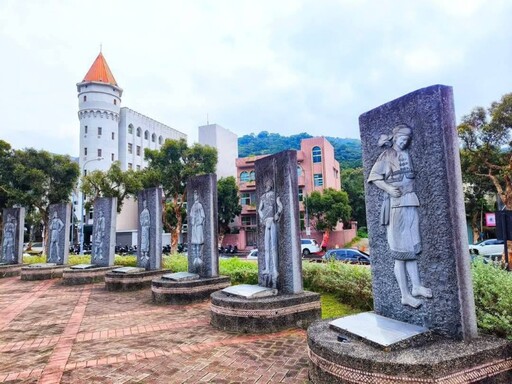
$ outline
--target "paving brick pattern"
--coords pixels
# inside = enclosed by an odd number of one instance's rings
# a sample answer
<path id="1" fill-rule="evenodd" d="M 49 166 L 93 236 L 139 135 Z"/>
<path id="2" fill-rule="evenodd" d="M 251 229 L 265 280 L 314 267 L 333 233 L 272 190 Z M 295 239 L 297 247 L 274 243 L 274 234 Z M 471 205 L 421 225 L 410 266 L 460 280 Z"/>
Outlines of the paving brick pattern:
<path id="1" fill-rule="evenodd" d="M 152 303 L 150 289 L 136 292 L 106 292 L 103 283 L 72 287 L 61 286 L 59 279 L 44 281 L 22 281 L 17 277 L 0 279 L 0 383 L 221 383 L 225 384 L 238 383 L 307 383 L 307 371 L 306 336 L 303 330 L 294 329 L 266 335 L 248 335 L 222 332 L 210 326 L 209 303 L 182 306 L 157 306 Z"/>

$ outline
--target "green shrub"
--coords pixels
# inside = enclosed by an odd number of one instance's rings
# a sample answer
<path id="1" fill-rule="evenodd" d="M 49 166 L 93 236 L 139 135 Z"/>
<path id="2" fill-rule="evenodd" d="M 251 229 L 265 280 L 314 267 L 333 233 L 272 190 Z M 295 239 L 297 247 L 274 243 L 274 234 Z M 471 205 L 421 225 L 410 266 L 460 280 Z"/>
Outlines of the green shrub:
<path id="1" fill-rule="evenodd" d="M 24 254 L 23 257 L 23 263 L 26 264 L 45 263 L 46 263 L 46 256 L 41 254 L 42 255 L 32 255 Z"/>
<path id="2" fill-rule="evenodd" d="M 512 277 L 511 273 L 497 266 L 490 264 L 486 264 L 481 260 L 476 260 L 472 265 L 473 284 L 478 325 L 480 329 L 498 336 L 512 339 Z"/>
<path id="3" fill-rule="evenodd" d="M 223 259 L 220 260 L 220 274 L 230 276 L 232 285 L 243 284 L 258 284 L 258 264 L 254 262 L 244 260 L 234 257 L 235 258 Z"/>
<path id="4" fill-rule="evenodd" d="M 341 302 L 362 310 L 373 310 L 373 303 L 371 277 L 370 268 L 364 266 L 347 264 L 333 261 L 328 263 L 319 263 L 303 262 L 303 279 L 305 288 L 312 291 L 322 293 L 322 292 L 334 294 Z"/>
<path id="5" fill-rule="evenodd" d="M 367 227 L 360 227 L 357 231 L 357 232 L 356 236 L 361 239 L 362 238 L 368 238 L 368 234 L 366 228 Z"/>
<path id="6" fill-rule="evenodd" d="M 162 264 L 164 269 L 170 269 L 173 273 L 180 272 L 188 272 L 188 261 L 186 256 L 179 254 L 175 253 L 168 256 L 164 256 Z"/>
<path id="7" fill-rule="evenodd" d="M 333 294 L 326 293 L 322 293 L 321 296 L 322 318 L 324 319 L 341 317 L 357 313 L 358 311 L 346 304 L 340 302 L 340 300 Z"/>

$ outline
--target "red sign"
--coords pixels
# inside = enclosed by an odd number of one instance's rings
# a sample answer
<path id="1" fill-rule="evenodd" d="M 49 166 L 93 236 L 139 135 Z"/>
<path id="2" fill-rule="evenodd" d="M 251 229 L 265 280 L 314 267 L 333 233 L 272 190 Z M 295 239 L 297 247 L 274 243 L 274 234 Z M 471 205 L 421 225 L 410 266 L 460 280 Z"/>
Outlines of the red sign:
<path id="1" fill-rule="evenodd" d="M 486 226 L 489 227 L 495 227 L 496 225 L 496 217 L 495 213 L 486 213 L 485 216 Z"/>

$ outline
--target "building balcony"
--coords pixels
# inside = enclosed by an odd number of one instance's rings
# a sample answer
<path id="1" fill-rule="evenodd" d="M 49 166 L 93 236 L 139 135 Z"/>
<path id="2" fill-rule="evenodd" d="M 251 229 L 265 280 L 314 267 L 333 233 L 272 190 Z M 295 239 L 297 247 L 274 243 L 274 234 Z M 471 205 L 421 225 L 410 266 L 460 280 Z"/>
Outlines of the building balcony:
<path id="1" fill-rule="evenodd" d="M 256 187 L 256 185 L 255 181 L 251 181 L 247 182 L 240 182 L 239 184 L 239 188 L 240 192 L 247 191 L 254 191 Z"/>
<path id="2" fill-rule="evenodd" d="M 242 208 L 242 214 L 246 214 L 255 215 L 256 213 L 256 206 L 254 205 L 243 205 Z"/>

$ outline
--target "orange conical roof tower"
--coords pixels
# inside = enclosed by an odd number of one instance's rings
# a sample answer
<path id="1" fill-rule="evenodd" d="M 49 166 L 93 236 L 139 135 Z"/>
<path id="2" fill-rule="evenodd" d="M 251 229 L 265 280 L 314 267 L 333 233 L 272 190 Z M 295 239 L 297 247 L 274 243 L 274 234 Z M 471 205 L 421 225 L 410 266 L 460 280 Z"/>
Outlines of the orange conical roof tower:
<path id="1" fill-rule="evenodd" d="M 87 73 L 84 77 L 83 82 L 101 82 L 113 85 L 118 86 L 118 85 L 104 57 L 101 51 L 100 52 Z"/>

